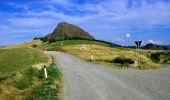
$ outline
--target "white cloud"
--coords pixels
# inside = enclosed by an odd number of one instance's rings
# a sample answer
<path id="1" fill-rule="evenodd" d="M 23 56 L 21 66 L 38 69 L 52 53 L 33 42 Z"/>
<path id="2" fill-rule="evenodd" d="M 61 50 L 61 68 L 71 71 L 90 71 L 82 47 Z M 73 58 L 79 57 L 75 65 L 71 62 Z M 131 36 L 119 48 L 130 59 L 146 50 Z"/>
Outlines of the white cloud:
<path id="1" fill-rule="evenodd" d="M 131 34 L 127 33 L 126 36 L 126 38 L 130 38 L 131 36 Z"/>
<path id="2" fill-rule="evenodd" d="M 27 10 L 29 9 L 29 6 L 25 4 L 20 5 L 22 4 L 18 4 L 14 2 L 7 2 L 6 4 L 12 7 L 19 8 L 21 8 Z"/>
<path id="3" fill-rule="evenodd" d="M 148 40 L 148 43 L 157 44 L 162 44 L 162 42 L 160 41 Z"/>
<path id="4" fill-rule="evenodd" d="M 14 3 L 9 3 L 10 6 L 14 6 L 19 8 L 23 8 L 27 11 L 21 13 L 17 12 L 3 14 L 5 13 L 0 12 L 0 19 L 7 19 L 8 23 L 0 25 L 1 29 L 1 32 L 6 33 L 18 32 L 18 34 L 24 33 L 24 30 L 35 33 L 47 33 L 52 31 L 59 21 L 66 21 L 77 25 L 83 28 L 101 39 L 105 38 L 105 41 L 107 35 L 107 40 L 111 41 L 113 37 L 119 37 L 116 41 L 122 41 L 125 37 L 129 39 L 132 35 L 128 33 L 122 37 L 117 34 L 121 33 L 130 32 L 129 30 L 137 29 L 139 31 L 143 29 L 151 29 L 158 26 L 170 26 L 170 14 L 169 10 L 170 8 L 170 4 L 162 1 L 156 1 L 153 3 L 148 3 L 147 0 L 133 0 L 131 7 L 127 7 L 128 0 L 105 0 L 101 2 L 97 3 L 88 3 L 80 4 L 71 2 L 71 0 L 45 0 L 41 1 L 32 1 L 23 5 L 21 5 Z M 58 9 L 58 5 L 64 8 L 64 10 Z M 155 42 L 160 43 L 160 41 L 153 41 L 153 40 L 149 42 Z M 33 8 L 37 6 L 38 11 Z M 50 8 L 44 10 L 45 7 Z M 149 39 L 145 39 L 146 41 Z M 23 17 L 17 17 L 22 16 Z"/>

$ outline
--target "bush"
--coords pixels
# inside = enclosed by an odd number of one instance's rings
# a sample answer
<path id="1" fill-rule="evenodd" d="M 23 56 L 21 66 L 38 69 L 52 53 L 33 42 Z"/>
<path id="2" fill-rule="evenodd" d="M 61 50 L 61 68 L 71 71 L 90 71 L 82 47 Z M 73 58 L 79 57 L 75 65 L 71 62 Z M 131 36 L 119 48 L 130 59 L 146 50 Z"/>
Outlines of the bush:
<path id="1" fill-rule="evenodd" d="M 34 100 L 58 100 L 58 94 L 57 96 L 58 91 L 55 89 L 53 89 L 47 86 L 43 86 L 39 88 L 36 88 L 33 93 L 32 98 Z"/>
<path id="2" fill-rule="evenodd" d="M 118 57 L 113 60 L 114 63 L 125 64 L 134 64 L 134 61 L 128 58 Z"/>
<path id="3" fill-rule="evenodd" d="M 43 68 L 39 71 L 38 76 L 38 77 L 41 81 L 42 80 L 45 78 L 44 73 L 44 68 Z"/>
<path id="4" fill-rule="evenodd" d="M 16 86 L 17 88 L 23 90 L 21 89 L 25 89 L 29 87 L 30 85 L 31 87 L 32 81 L 31 79 L 24 78 L 26 79 L 23 79 L 17 82 Z"/>
<path id="5" fill-rule="evenodd" d="M 122 68 L 123 67 L 129 67 L 129 64 L 134 64 L 134 61 L 128 58 L 120 57 L 118 57 L 114 59 L 113 62 L 114 63 L 120 64 Z"/>
<path id="6" fill-rule="evenodd" d="M 156 62 L 160 62 L 160 54 L 162 53 L 155 53 L 151 54 L 151 57 L 152 61 Z"/>
<path id="7" fill-rule="evenodd" d="M 35 44 L 33 44 L 32 47 L 35 48 L 38 46 Z"/>

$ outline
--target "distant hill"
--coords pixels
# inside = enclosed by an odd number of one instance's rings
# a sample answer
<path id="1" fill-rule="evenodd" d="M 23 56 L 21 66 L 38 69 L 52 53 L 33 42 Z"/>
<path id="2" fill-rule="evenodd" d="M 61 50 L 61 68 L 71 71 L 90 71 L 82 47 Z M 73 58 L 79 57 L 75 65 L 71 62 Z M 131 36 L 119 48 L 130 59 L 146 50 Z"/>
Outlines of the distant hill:
<path id="1" fill-rule="evenodd" d="M 65 40 L 78 39 L 93 40 L 94 40 L 94 36 L 93 38 L 90 34 L 79 27 L 69 23 L 63 22 L 59 23 L 58 25 L 51 34 L 49 34 L 44 38 L 48 40 L 46 41 L 51 41 L 51 42 L 59 40 Z"/>
<path id="2" fill-rule="evenodd" d="M 146 45 L 141 48 L 145 49 L 158 50 L 169 50 L 169 48 L 165 46 L 161 45 L 159 45 L 150 43 Z"/>
<path id="3" fill-rule="evenodd" d="M 170 50 L 170 45 L 163 45 L 169 48 Z"/>

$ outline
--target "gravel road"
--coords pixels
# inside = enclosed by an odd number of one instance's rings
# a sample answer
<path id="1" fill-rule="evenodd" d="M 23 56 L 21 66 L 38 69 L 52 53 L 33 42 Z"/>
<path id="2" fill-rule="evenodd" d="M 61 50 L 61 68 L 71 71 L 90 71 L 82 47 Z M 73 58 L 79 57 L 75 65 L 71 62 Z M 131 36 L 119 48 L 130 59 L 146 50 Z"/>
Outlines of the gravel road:
<path id="1" fill-rule="evenodd" d="M 119 69 L 111 68 L 96 64 L 91 63 L 83 60 L 71 55 L 59 52 L 56 52 L 52 51 L 48 53 L 57 59 L 55 60 L 57 66 L 61 71 L 63 75 L 64 79 L 64 88 L 63 99 L 66 100 L 170 100 L 170 65 L 165 65 L 164 68 L 159 69 L 155 70 L 149 70 L 141 71 L 137 70 Z"/>

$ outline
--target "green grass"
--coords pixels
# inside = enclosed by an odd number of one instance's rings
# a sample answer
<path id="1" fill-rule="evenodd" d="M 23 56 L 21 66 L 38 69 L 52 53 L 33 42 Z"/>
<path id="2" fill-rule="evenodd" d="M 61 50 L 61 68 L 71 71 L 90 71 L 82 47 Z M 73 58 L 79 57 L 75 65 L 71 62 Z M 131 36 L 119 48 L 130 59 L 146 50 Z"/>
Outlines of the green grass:
<path id="1" fill-rule="evenodd" d="M 170 65 L 170 52 L 165 52 L 167 53 L 162 53 L 160 56 L 160 62 L 163 63 L 169 63 Z"/>
<path id="2" fill-rule="evenodd" d="M 48 73 L 48 77 L 46 80 L 44 77 L 44 69 L 42 69 L 38 72 L 37 76 L 39 79 L 40 81 L 41 79 L 41 85 L 37 87 L 35 87 L 31 93 L 32 94 L 26 95 L 24 96 L 24 100 L 59 100 L 59 95 L 61 87 L 61 74 L 57 68 L 56 69 L 54 64 L 52 64 L 48 67 L 47 68 Z"/>
<path id="3" fill-rule="evenodd" d="M 33 67 L 30 67 L 30 68 L 18 71 L 11 76 L 5 79 L 6 80 L 1 80 L 0 89 L 0 98 L 4 100 L 12 100 L 10 99 L 19 100 L 59 100 L 60 96 L 61 86 L 62 88 L 61 81 L 61 74 L 54 64 L 52 64 L 48 67 L 47 68 L 48 76 L 47 80 L 44 76 L 44 69 L 39 70 Z M 6 92 L 7 91 L 9 92 Z"/>
<path id="4" fill-rule="evenodd" d="M 32 67 L 30 66 L 36 64 L 41 63 L 47 63 L 49 59 L 48 55 L 47 55 L 40 50 L 31 48 L 17 48 L 15 49 L 0 49 L 0 75 L 9 74 L 9 73 L 24 69 L 25 68 Z"/>
<path id="5" fill-rule="evenodd" d="M 48 44 L 40 46 L 39 48 L 43 49 L 41 48 L 45 49 L 50 50 L 57 48 L 64 47 L 65 46 L 78 45 L 89 44 L 93 44 L 107 47 L 109 46 L 109 44 L 95 41 L 81 40 L 62 40 L 64 41 L 59 41 L 52 43 L 48 45 Z"/>
<path id="6" fill-rule="evenodd" d="M 51 59 L 48 55 L 41 50 L 32 48 L 11 48 L 9 49 L 0 49 L 0 98 L 3 100 L 58 100 L 59 98 L 59 94 L 61 86 L 61 75 L 58 69 L 53 67 L 55 67 L 54 63 L 48 67 L 49 64 Z M 41 66 L 42 64 L 46 64 L 47 65 L 48 77 L 46 80 L 44 77 L 44 70 Z"/>

